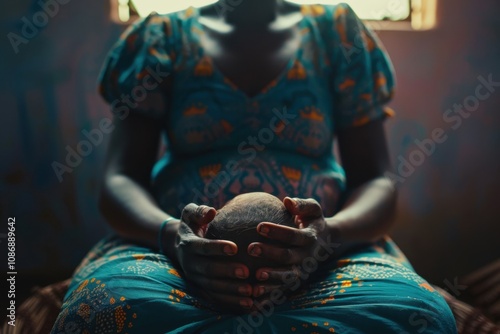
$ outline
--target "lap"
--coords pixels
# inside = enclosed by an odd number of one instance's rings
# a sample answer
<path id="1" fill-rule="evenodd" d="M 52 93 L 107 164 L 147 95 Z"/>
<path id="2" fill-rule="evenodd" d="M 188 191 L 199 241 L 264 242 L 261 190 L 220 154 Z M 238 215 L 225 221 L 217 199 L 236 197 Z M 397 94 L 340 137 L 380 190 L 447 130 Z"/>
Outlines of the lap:
<path id="1" fill-rule="evenodd" d="M 167 258 L 150 250 L 124 241 L 118 238 L 111 238 L 103 241 L 94 248 L 76 271 L 59 316 L 51 333 L 109 333 L 165 333 L 169 332 L 246 333 L 292 332 L 299 333 L 367 333 L 371 332 L 398 333 L 422 333 L 426 332 L 455 333 L 454 319 L 444 300 L 429 284 L 415 273 L 402 254 L 389 239 L 328 265 L 319 275 L 322 279 L 316 279 L 305 288 L 292 291 L 288 298 L 281 298 L 259 305 L 260 311 L 252 315 L 236 315 L 224 314 L 198 295 L 186 282 Z"/>

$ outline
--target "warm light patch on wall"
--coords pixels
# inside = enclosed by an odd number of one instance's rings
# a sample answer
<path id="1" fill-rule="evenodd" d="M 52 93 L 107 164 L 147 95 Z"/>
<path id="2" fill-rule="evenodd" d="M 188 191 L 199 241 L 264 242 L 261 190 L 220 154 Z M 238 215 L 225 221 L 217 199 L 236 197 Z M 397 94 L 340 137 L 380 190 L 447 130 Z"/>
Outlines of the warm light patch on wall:
<path id="1" fill-rule="evenodd" d="M 410 4 L 409 0 L 371 0 L 369 1 L 363 0 L 289 0 L 287 1 L 300 4 L 333 4 L 341 2 L 348 3 L 362 19 L 373 20 L 403 20 L 409 17 L 410 13 Z M 158 13 L 168 13 L 182 10 L 190 6 L 196 7 L 200 7 L 215 3 L 218 0 L 186 0 L 181 2 L 150 0 L 114 0 L 119 2 L 118 10 L 121 11 L 127 6 L 133 4 L 140 16 L 145 16 L 154 11 Z M 124 22 L 129 20 L 125 14 L 119 14 L 120 19 Z M 237 1 L 233 0 L 226 3 L 229 8 L 232 3 L 237 3 Z"/>
<path id="2" fill-rule="evenodd" d="M 435 28 L 437 23 L 437 18 L 436 20 L 437 12 L 437 0 L 412 0 L 412 13 L 411 20 L 412 28 L 416 30 L 427 30 Z"/>
<path id="3" fill-rule="evenodd" d="M 126 22 L 130 20 L 130 13 L 129 0 L 118 0 L 118 17 L 121 22 Z"/>

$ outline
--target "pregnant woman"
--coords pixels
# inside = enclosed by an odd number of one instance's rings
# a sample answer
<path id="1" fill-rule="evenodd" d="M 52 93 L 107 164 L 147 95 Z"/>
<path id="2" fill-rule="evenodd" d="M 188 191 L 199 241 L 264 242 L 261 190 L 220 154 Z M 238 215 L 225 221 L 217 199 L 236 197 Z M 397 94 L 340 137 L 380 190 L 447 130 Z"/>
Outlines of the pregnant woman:
<path id="1" fill-rule="evenodd" d="M 101 76 L 101 93 L 113 108 L 115 115 L 101 198 L 101 211 L 117 233 L 96 245 L 77 269 L 52 333 L 418 333 L 456 333 L 453 316 L 442 297 L 416 273 L 396 246 L 386 235 L 391 225 L 396 196 L 394 186 L 383 175 L 390 168 L 382 121 L 391 113 L 384 105 L 392 98 L 394 82 L 392 66 L 380 42 L 347 5 L 297 5 L 279 0 L 220 1 L 212 5 L 164 15 L 153 14 L 131 26 L 111 50 Z M 239 194 L 262 191 L 280 198 L 297 226 L 278 225 L 264 220 L 255 228 L 261 237 L 245 249 L 230 241 L 205 238 L 207 226 L 221 207 Z M 250 264 L 235 261 L 244 252 L 251 258 L 276 265 L 249 270 Z M 334 155 L 333 143 L 337 138 L 340 160 Z M 162 138 L 167 148 L 158 160 Z"/>

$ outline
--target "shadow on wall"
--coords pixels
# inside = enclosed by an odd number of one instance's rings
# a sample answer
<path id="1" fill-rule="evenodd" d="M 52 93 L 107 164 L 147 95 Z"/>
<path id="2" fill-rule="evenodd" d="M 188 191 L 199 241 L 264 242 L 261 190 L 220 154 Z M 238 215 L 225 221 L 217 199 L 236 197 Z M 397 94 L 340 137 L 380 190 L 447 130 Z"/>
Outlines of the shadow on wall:
<path id="1" fill-rule="evenodd" d="M 38 1 L 25 1 L 5 3 L 2 18 L 3 39 L 0 48 L 2 53 L 0 89 L 1 104 L 7 112 L 2 114 L 2 164 L 0 168 L 2 180 L 2 191 L 1 202 L 2 220 L 12 217 L 16 217 L 16 266 L 21 273 L 18 278 L 29 282 L 34 276 L 40 283 L 69 275 L 93 243 L 110 231 L 98 212 L 97 200 L 106 136 L 87 146 L 81 144 L 89 132 L 98 127 L 102 119 L 110 116 L 108 108 L 96 94 L 96 79 L 107 51 L 123 29 L 109 22 L 107 2 L 58 0 L 50 2 L 54 6 L 43 8 Z M 67 166 L 57 175 L 54 170 L 54 161 Z M 82 151 L 83 159 L 78 158 L 74 151 Z"/>
<path id="2" fill-rule="evenodd" d="M 395 165 L 393 174 L 399 177 L 400 195 L 399 224 L 394 233 L 396 239 L 420 273 L 438 284 L 475 268 L 500 256 L 499 247 L 494 247 L 500 233 L 500 227 L 497 208 L 500 185 L 500 156 L 495 148 L 500 142 L 500 116 L 494 108 L 500 103 L 500 87 L 492 83 L 488 88 L 483 81 L 500 82 L 500 41 L 500 23 L 496 15 L 500 9 L 500 4 L 494 0 L 458 2 L 450 0 L 442 0 L 439 7 L 440 25 L 436 30 L 423 32 L 383 31 L 380 35 L 394 61 L 399 87 L 392 106 L 397 112 L 397 117 L 386 124 Z M 4 108 L 1 158 L 2 193 L 1 202 L 2 221 L 12 216 L 16 218 L 17 244 L 17 269 L 25 273 L 26 278 L 36 277 L 38 281 L 61 279 L 68 276 L 91 246 L 110 230 L 97 211 L 97 195 L 107 134 L 89 139 L 93 129 L 99 129 L 110 115 L 108 108 L 96 93 L 96 79 L 105 55 L 123 28 L 109 22 L 107 2 L 93 0 L 84 2 L 58 0 L 59 6 L 53 15 L 48 15 L 44 27 L 31 32 L 30 37 L 18 42 L 17 53 L 6 37 L 0 47 L 3 55 L 0 99 Z M 9 2 L 1 20 L 4 35 L 22 30 L 26 20 L 41 20 L 39 2 L 24 1 Z M 427 143 L 428 152 L 414 141 Z M 54 161 L 59 163 L 58 174 L 54 173 Z M 477 89 L 482 83 L 483 87 L 478 96 Z M 80 152 L 85 156 L 80 159 L 75 152 Z M 81 144 L 87 139 L 92 145 Z M 488 91 L 491 96 L 482 98 Z"/>
<path id="3" fill-rule="evenodd" d="M 500 156 L 497 151 L 500 140 L 500 115 L 496 111 L 500 103 L 500 40 L 500 21 L 495 13 L 499 13 L 500 5 L 497 1 L 459 1 L 444 0 L 439 2 L 438 15 L 439 28 L 424 32 L 405 32 L 385 31 L 380 34 L 394 62 L 399 86 L 392 106 L 397 112 L 397 117 L 388 123 L 389 139 L 394 165 L 394 174 L 401 177 L 397 182 L 400 188 L 398 223 L 393 235 L 419 272 L 425 277 L 438 284 L 463 274 L 500 257 L 500 250 L 496 245 L 500 235 L 500 218 L 498 212 L 498 199 L 500 192 Z"/>

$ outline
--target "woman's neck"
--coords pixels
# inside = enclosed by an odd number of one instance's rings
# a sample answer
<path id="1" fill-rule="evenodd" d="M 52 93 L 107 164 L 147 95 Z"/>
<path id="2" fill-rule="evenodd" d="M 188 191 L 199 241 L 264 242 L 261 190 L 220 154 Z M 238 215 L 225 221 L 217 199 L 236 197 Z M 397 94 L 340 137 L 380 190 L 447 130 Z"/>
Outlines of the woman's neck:
<path id="1" fill-rule="evenodd" d="M 226 22 L 236 27 L 240 27 L 242 28 L 251 26 L 255 28 L 267 26 L 274 21 L 275 21 L 284 3 L 284 0 L 220 0 L 217 4 L 221 10 L 220 13 Z"/>

